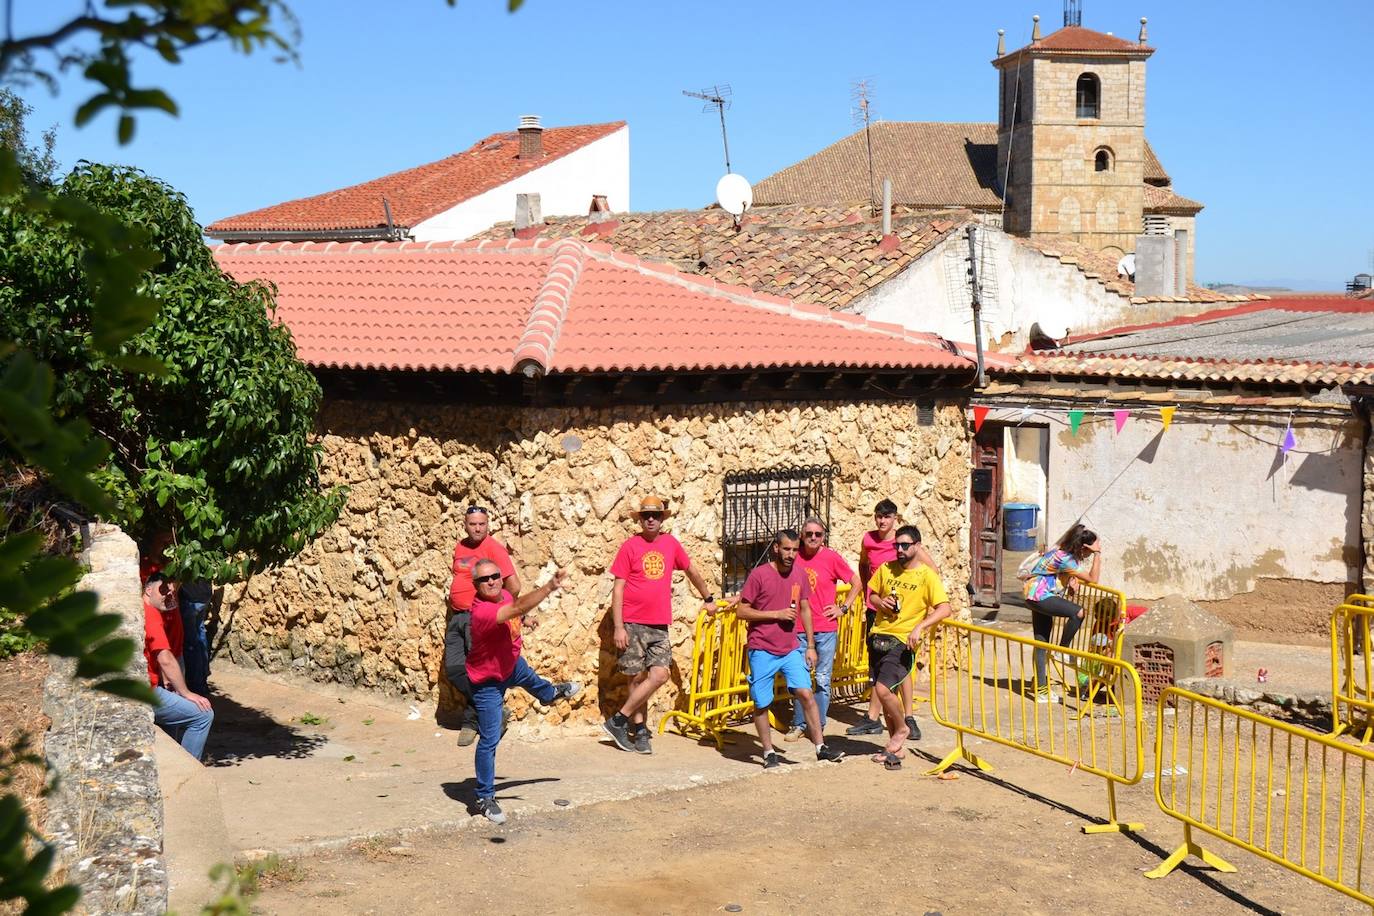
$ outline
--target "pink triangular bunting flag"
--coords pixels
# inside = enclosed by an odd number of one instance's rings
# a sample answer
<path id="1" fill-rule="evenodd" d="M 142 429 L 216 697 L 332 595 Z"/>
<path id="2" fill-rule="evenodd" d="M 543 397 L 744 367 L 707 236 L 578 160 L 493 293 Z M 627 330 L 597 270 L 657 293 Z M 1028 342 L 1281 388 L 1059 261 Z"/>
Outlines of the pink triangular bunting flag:
<path id="1" fill-rule="evenodd" d="M 1114 411 L 1115 427 L 1116 433 L 1120 434 L 1130 415 L 1130 410 L 1119 409 Z"/>

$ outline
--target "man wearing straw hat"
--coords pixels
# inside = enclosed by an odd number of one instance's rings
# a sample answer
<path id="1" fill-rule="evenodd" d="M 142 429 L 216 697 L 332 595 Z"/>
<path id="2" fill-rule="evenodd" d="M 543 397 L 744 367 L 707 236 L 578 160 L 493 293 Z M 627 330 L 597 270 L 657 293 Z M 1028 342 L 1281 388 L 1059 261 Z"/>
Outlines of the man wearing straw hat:
<path id="1" fill-rule="evenodd" d="M 662 531 L 663 523 L 672 515 L 665 500 L 653 495 L 643 497 L 633 513 L 642 529 L 623 543 L 609 570 L 615 578 L 611 607 L 616 648 L 620 651 L 619 668 L 630 677 L 628 698 L 618 712 L 602 724 L 606 733 L 621 750 L 651 754 L 650 731 L 645 722 L 647 706 L 654 693 L 668 680 L 673 657 L 668 629 L 672 619 L 672 573 L 682 570 L 708 610 L 714 610 L 714 597 L 675 537 Z"/>

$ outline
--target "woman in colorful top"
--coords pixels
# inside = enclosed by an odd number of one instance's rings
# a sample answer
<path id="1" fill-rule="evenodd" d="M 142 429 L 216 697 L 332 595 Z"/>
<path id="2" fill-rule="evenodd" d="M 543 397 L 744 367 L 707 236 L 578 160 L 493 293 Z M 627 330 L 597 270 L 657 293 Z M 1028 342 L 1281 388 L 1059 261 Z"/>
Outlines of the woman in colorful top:
<path id="1" fill-rule="evenodd" d="M 1066 619 L 1058 645 L 1069 646 L 1083 621 L 1084 610 L 1064 596 L 1069 578 L 1095 583 L 1099 580 L 1101 560 L 1100 555 L 1101 546 L 1097 534 L 1081 524 L 1075 524 L 1065 534 L 1054 548 L 1046 552 L 1034 565 L 1030 577 L 1025 580 L 1024 595 L 1032 614 L 1033 635 L 1036 640 L 1046 642 L 1050 640 L 1055 616 Z M 1062 698 L 1049 692 L 1046 668 L 1047 650 L 1035 649 L 1033 654 L 1036 674 L 1036 703 L 1060 702 Z"/>

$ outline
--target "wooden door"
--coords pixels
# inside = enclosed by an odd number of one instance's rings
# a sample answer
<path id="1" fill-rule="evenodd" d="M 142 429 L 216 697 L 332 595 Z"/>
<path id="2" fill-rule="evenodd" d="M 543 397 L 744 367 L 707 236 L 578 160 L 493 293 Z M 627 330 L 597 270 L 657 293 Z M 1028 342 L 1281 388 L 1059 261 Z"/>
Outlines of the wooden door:
<path id="1" fill-rule="evenodd" d="M 1001 508 L 1004 429 L 1000 424 L 985 423 L 974 438 L 973 451 L 974 466 L 972 473 L 970 500 L 971 539 L 970 550 L 972 571 L 973 603 L 979 606 L 996 608 L 1000 606 L 1002 543 L 1002 515 Z"/>

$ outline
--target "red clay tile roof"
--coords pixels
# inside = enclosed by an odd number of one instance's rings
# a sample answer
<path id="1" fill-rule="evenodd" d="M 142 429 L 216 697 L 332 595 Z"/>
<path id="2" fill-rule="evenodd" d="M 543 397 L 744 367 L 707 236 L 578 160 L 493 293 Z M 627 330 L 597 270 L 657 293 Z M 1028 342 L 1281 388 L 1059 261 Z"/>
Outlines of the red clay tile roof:
<path id="1" fill-rule="evenodd" d="M 1172 189 L 1166 186 L 1161 187 L 1147 183 L 1144 187 L 1143 208 L 1145 213 L 1161 213 L 1185 215 L 1194 215 L 1204 208 L 1203 204 L 1183 197 L 1174 193 Z"/>
<path id="2" fill-rule="evenodd" d="M 731 217 L 720 209 L 625 213 L 603 223 L 590 223 L 586 217 L 551 218 L 535 233 L 521 233 L 523 237 L 599 240 L 641 257 L 670 263 L 680 270 L 765 293 L 837 309 L 904 270 L 971 216 L 962 210 L 935 217 L 928 212 L 915 214 L 903 208 L 895 209 L 891 237 L 884 241 L 879 222 L 865 205 L 844 207 L 758 207 L 748 211 L 738 232 Z M 511 223 L 501 223 L 477 237 L 495 240 L 511 238 Z"/>
<path id="3" fill-rule="evenodd" d="M 480 140 L 465 152 L 356 185 L 263 208 L 216 221 L 204 229 L 211 238 L 231 233 L 386 228 L 382 199 L 389 201 L 394 224 L 403 227 L 410 227 L 625 127 L 624 121 L 601 124 L 546 128 L 542 131 L 543 159 L 519 160 L 519 141 L 516 131 L 497 133 Z"/>
<path id="4" fill-rule="evenodd" d="M 222 269 L 241 282 L 264 280 L 277 285 L 277 317 L 291 330 L 302 358 L 312 366 L 509 373 L 532 365 L 539 372 L 708 371 L 813 367 L 972 371 L 971 361 L 950 351 L 940 338 L 695 277 L 612 250 L 608 245 L 566 241 L 234 244 L 216 247 L 215 257 Z"/>
<path id="5" fill-rule="evenodd" d="M 1013 366 L 995 365 L 988 371 L 1011 376 L 1044 375 L 1140 379 L 1331 385 L 1374 380 L 1374 361 L 1368 358 L 1374 351 L 1374 304 L 1333 295 L 1280 298 L 1153 323 L 1123 327 L 1066 340 L 1060 350 L 1026 353 Z"/>
<path id="6" fill-rule="evenodd" d="M 1087 52 L 1115 56 L 1136 54 L 1147 57 L 1153 53 L 1155 49 L 1137 42 L 1078 26 L 1066 26 L 1000 58 L 999 63 L 1026 52 L 1075 53 Z"/>
<path id="7" fill-rule="evenodd" d="M 883 177 L 893 180 L 893 203 L 915 208 L 934 209 L 963 208 L 988 212 L 999 211 L 1002 205 L 997 174 L 997 124 L 986 122 L 876 122 L 871 124 L 875 185 L 870 194 L 867 145 L 863 129 L 843 138 L 816 153 L 761 180 L 755 185 L 753 199 L 756 206 L 801 204 L 822 206 L 851 204 L 880 197 Z M 1144 182 L 1155 185 L 1168 185 L 1170 180 L 1150 145 L 1146 141 Z"/>

